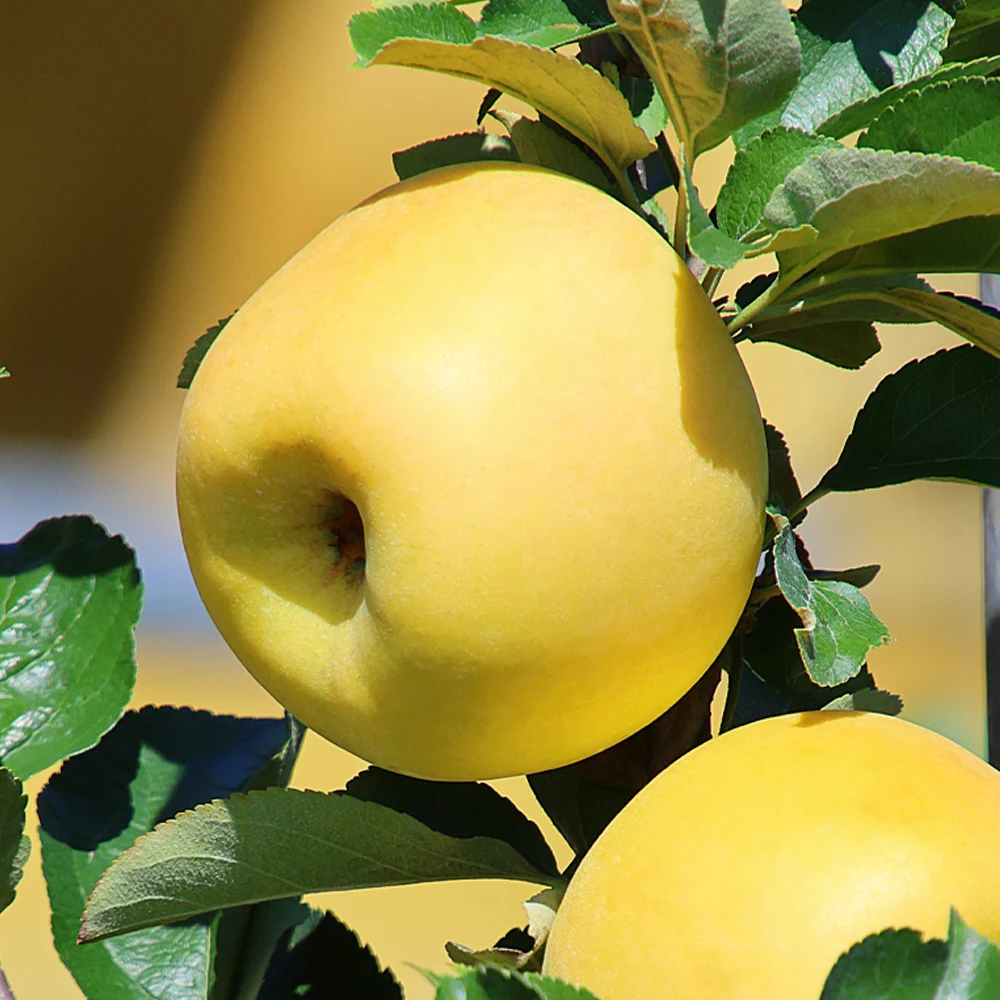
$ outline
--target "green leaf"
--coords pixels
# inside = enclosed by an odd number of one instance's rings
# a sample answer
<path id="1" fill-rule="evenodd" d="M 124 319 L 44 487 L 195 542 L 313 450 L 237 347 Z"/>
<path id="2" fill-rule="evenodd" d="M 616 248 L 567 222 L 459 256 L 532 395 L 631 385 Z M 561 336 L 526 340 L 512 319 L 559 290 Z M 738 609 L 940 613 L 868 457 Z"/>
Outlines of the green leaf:
<path id="1" fill-rule="evenodd" d="M 793 507 L 803 497 L 794 472 L 787 443 L 779 430 L 765 421 L 764 426 L 768 458 L 769 481 L 768 494 L 769 498 L 777 498 L 786 509 Z"/>
<path id="2" fill-rule="evenodd" d="M 964 337 L 973 344 L 1000 358 L 1000 311 L 975 299 L 946 292 L 942 293 L 903 288 L 887 291 L 886 298 L 897 302 L 925 321 L 935 321 Z"/>
<path id="3" fill-rule="evenodd" d="M 550 48 L 574 42 L 586 37 L 602 26 L 600 22 L 590 24 L 581 22 L 562 0 L 490 0 L 483 9 L 477 28 L 478 36 L 497 36 L 510 40 L 546 48 Z"/>
<path id="4" fill-rule="evenodd" d="M 939 66 L 953 18 L 939 6 L 927 0 L 849 0 L 838 2 L 817 2 L 813 0 L 799 10 L 796 25 L 802 52 L 802 72 L 797 86 L 781 115 L 781 124 L 813 132 L 836 113 L 891 86 L 898 85 L 931 72 Z"/>
<path id="5" fill-rule="evenodd" d="M 140 613 L 142 590 L 134 553 L 119 534 L 112 537 L 90 517 L 74 516 L 42 521 L 16 543 L 0 546 L 0 614 L 3 652 L 0 660 L 0 755 L 4 765 L 22 780 L 94 744 L 118 720 L 130 699 L 135 679 L 133 630 Z"/>
<path id="6" fill-rule="evenodd" d="M 397 39 L 420 39 L 459 45 L 470 43 L 476 38 L 476 23 L 455 6 L 448 3 L 413 3 L 357 13 L 349 21 L 348 30 L 351 43 L 358 57 L 358 65 L 365 66 L 370 64 L 385 45 Z"/>
<path id="7" fill-rule="evenodd" d="M 369 767 L 347 783 L 345 793 L 355 798 L 384 806 L 409 816 L 435 831 L 456 838 L 486 837 L 505 842 L 539 871 L 555 878 L 559 876 L 556 861 L 538 826 L 517 809 L 513 803 L 487 784 L 476 782 L 437 782 L 402 775 L 375 767 Z"/>
<path id="8" fill-rule="evenodd" d="M 574 766 L 569 766 L 529 775 L 527 780 L 536 798 L 559 832 L 577 855 L 586 853 L 606 827 L 632 797 L 632 793 L 623 789 L 608 788 L 590 781 L 580 775 Z"/>
<path id="9" fill-rule="evenodd" d="M 649 78 L 627 76 L 618 80 L 618 86 L 628 102 L 630 110 L 636 123 L 651 141 L 655 141 L 656 137 L 666 128 L 668 119 L 665 104 Z"/>
<path id="10" fill-rule="evenodd" d="M 949 43 L 943 54 L 946 60 L 955 61 L 974 59 L 980 56 L 993 55 L 1000 51 L 1000 4 L 995 0 L 965 0 L 949 36 Z"/>
<path id="11" fill-rule="evenodd" d="M 860 368 L 882 348 L 875 327 L 869 322 L 847 320 L 823 322 L 805 315 L 799 325 L 772 324 L 762 321 L 747 328 L 747 339 L 753 342 L 768 342 L 780 344 L 810 355 L 829 364 L 846 369 L 855 370 Z"/>
<path id="12" fill-rule="evenodd" d="M 891 929 L 869 936 L 851 948 L 839 958 L 827 978 L 819 1000 L 934 1000 L 948 953 L 946 942 L 935 939 L 924 941 L 919 931 L 908 929 Z"/>
<path id="13" fill-rule="evenodd" d="M 199 337 L 186 353 L 176 384 L 177 388 L 184 389 L 189 389 L 200 365 L 211 346 L 235 313 L 220 320 Z"/>
<path id="14" fill-rule="evenodd" d="M 777 128 L 753 139 L 737 153 L 719 195 L 716 209 L 719 228 L 735 240 L 742 240 L 751 236 L 757 228 L 773 191 L 783 182 L 790 171 L 821 151 L 838 145 L 832 140 L 784 128 Z"/>
<path id="15" fill-rule="evenodd" d="M 425 973 L 436 988 L 435 1000 L 598 1000 L 589 991 L 552 978 L 532 973 L 522 973 L 491 967 L 480 967 L 457 976 L 445 976 L 429 972 Z"/>
<path id="16" fill-rule="evenodd" d="M 391 971 L 381 969 L 378 961 L 369 948 L 361 944 L 356 934 L 329 912 L 325 913 L 303 907 L 308 913 L 306 919 L 284 933 L 269 967 L 259 993 L 250 994 L 257 1000 L 282 1000 L 302 996 L 357 998 L 361 1000 L 403 1000 L 403 991 Z"/>
<path id="17" fill-rule="evenodd" d="M 464 163 L 494 160 L 517 162 L 519 158 L 518 154 L 510 140 L 504 137 L 479 131 L 459 134 L 429 141 L 392 154 L 393 165 L 400 182 L 441 167 Z"/>
<path id="18" fill-rule="evenodd" d="M 922 479 L 943 479 L 1000 487 L 1000 359 L 971 346 L 959 346 L 910 363 L 886 378 L 876 387 L 857 416 L 853 428 L 836 464 L 822 478 L 820 489 L 850 492 Z"/>
<path id="19" fill-rule="evenodd" d="M 789 12 L 780 0 L 729 0 L 726 6 L 726 30 L 725 35 L 727 75 L 723 105 L 719 115 L 699 133 L 695 146 L 696 155 L 717 146 L 743 125 L 780 106 L 796 86 L 801 70 L 800 46 Z"/>
<path id="20" fill-rule="evenodd" d="M 677 0 L 671 4 L 657 0 L 609 0 L 609 10 L 641 58 L 663 98 L 682 144 L 696 155 L 722 142 L 739 126 L 778 106 L 797 81 L 800 65 L 799 48 L 789 14 L 779 0 Z"/>
<path id="21" fill-rule="evenodd" d="M 930 73 L 888 88 L 874 96 L 848 106 L 819 125 L 816 130 L 824 135 L 839 139 L 859 130 L 866 128 L 888 108 L 909 95 L 937 83 L 972 77 L 985 77 L 1000 69 L 1000 55 L 990 55 L 970 62 L 946 63 Z"/>
<path id="22" fill-rule="evenodd" d="M 313 892 L 458 879 L 503 878 L 552 885 L 561 884 L 561 877 L 540 871 L 505 841 L 479 836 L 462 838 L 445 835 L 400 812 L 341 793 L 270 789 L 207 804 L 165 823 L 120 858 L 105 875 L 89 900 L 80 939 L 93 940 L 226 907 Z"/>
<path id="23" fill-rule="evenodd" d="M 940 154 L 959 158 L 998 170 L 1000 166 L 1000 79 L 962 79 L 951 82 L 940 83 L 912 94 L 887 109 L 859 139 L 858 145 L 869 148 Z"/>
<path id="24" fill-rule="evenodd" d="M 823 710 L 836 710 L 865 711 L 894 716 L 899 715 L 904 706 L 902 700 L 899 696 L 883 690 L 877 689 L 865 688 L 856 692 L 843 695 L 834 699 L 824 706 Z"/>
<path id="25" fill-rule="evenodd" d="M 1000 273 L 1000 216 L 975 216 L 956 220 L 866 244 L 838 255 L 829 262 L 830 267 L 878 272 L 969 273 Z"/>
<path id="26" fill-rule="evenodd" d="M 700 201 L 697 190 L 692 180 L 689 167 L 683 162 L 680 168 L 683 170 L 686 182 L 684 186 L 688 199 L 688 245 L 693 253 L 710 266 L 728 269 L 733 267 L 742 260 L 747 248 L 716 227 Z"/>
<path id="27" fill-rule="evenodd" d="M 835 698 L 876 687 L 874 680 L 866 668 L 843 684 L 831 688 L 818 685 L 810 678 L 803 665 L 795 632 L 801 625 L 800 616 L 785 600 L 772 599 L 754 612 L 752 630 L 743 636 L 744 665 L 741 671 L 737 702 L 732 721 L 734 727 L 767 717 L 794 712 L 818 710 Z"/>
<path id="28" fill-rule="evenodd" d="M 1000 948 L 964 923 L 958 913 L 953 909 L 950 916 L 947 963 L 934 1000 L 989 1000 L 996 995 L 1000 977 Z"/>
<path id="29" fill-rule="evenodd" d="M 455 45 L 434 41 L 398 39 L 385 45 L 371 61 L 379 65 L 400 65 L 426 69 L 477 81 L 527 103 L 556 122 L 593 150 L 616 176 L 633 161 L 649 154 L 652 148 L 641 129 L 637 126 L 621 93 L 597 71 L 574 60 L 546 50 L 492 37 L 478 38 L 469 45 Z"/>
<path id="30" fill-rule="evenodd" d="M 158 822 L 201 801 L 248 785 L 279 750 L 287 735 L 284 720 L 219 717 L 187 709 L 149 708 L 127 714 L 94 748 L 65 762 L 38 797 L 43 869 L 51 902 L 53 934 L 58 952 L 87 996 L 104 1000 L 207 1000 L 215 963 L 217 972 L 222 957 L 215 955 L 218 920 L 209 917 L 173 927 L 148 929 L 112 942 L 82 948 L 77 946 L 80 919 L 87 897 L 111 861 Z"/>
<path id="31" fill-rule="evenodd" d="M 21 782 L 8 769 L 0 768 L 0 911 L 6 909 L 14 899 L 16 888 L 21 879 L 30 850 L 30 840 L 24 833 L 27 796 L 23 794 Z"/>
<path id="32" fill-rule="evenodd" d="M 809 225 L 818 231 L 813 243 L 778 253 L 781 272 L 804 272 L 841 250 L 969 216 L 1000 213 L 1000 174 L 988 168 L 947 157 L 847 148 L 825 150 L 791 171 L 781 186 L 774 191 L 764 211 L 763 222 L 774 233 Z"/>
<path id="33" fill-rule="evenodd" d="M 789 604 L 800 616 L 803 626 L 794 631 L 802 661 L 811 679 L 821 686 L 828 687 L 843 683 L 858 675 L 866 663 L 868 651 L 888 641 L 888 631 L 857 588 L 840 581 L 809 579 L 800 561 L 791 524 L 783 515 L 772 513 L 772 518 L 779 530 L 773 544 L 774 562 L 777 583 Z"/>
<path id="34" fill-rule="evenodd" d="M 5 366 L 0 366 L 0 379 L 2 379 L 10 377 L 10 373 Z"/>
<path id="35" fill-rule="evenodd" d="M 497 112 L 496 116 L 507 126 L 514 147 L 522 162 L 547 168 L 584 181 L 607 192 L 612 191 L 613 183 L 601 166 L 596 162 L 570 138 L 542 122 L 519 115 Z"/>

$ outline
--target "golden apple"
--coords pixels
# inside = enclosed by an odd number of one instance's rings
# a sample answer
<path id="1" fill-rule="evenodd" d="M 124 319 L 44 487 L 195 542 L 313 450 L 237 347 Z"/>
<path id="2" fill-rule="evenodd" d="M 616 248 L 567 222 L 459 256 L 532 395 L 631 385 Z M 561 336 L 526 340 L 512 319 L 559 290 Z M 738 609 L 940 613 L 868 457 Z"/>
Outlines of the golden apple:
<path id="1" fill-rule="evenodd" d="M 603 1000 L 816 1000 L 838 955 L 868 935 L 892 927 L 908 927 L 946 938 L 951 906 L 984 935 L 1000 941 L 1000 774 L 963 748 L 921 727 L 882 715 L 831 711 L 778 717 L 736 729 L 696 749 L 655 778 L 607 828 L 578 868 L 557 915 L 547 945 L 544 971 L 587 987 Z"/>
<path id="2" fill-rule="evenodd" d="M 389 188 L 335 222 L 269 280 L 226 327 L 206 357 L 186 398 L 180 429 L 177 480 L 183 541 L 203 602 L 238 658 L 283 705 L 327 739 L 385 768 L 437 779 L 482 779 L 551 768 L 596 752 L 635 732 L 673 704 L 711 664 L 740 616 L 759 558 L 767 477 L 764 439 L 755 395 L 737 352 L 706 295 L 667 243 L 637 215 L 590 186 L 541 169 L 494 163 L 447 168 Z"/>

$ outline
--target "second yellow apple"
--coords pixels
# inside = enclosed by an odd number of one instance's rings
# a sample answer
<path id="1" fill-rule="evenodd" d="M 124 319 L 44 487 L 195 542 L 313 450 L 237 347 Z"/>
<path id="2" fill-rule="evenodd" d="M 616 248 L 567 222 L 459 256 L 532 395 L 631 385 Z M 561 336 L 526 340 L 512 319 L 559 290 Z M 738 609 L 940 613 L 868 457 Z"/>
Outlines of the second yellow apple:
<path id="1" fill-rule="evenodd" d="M 751 586 L 760 550 L 767 476 L 765 447 L 755 394 L 737 352 L 703 290 L 662 237 L 618 201 L 582 183 L 533 167 L 496 164 L 446 168 L 389 188 L 334 223 L 265 284 L 230 322 L 207 355 L 186 398 L 180 432 L 177 482 L 182 531 L 192 571 L 209 613 L 240 660 L 279 701 L 321 735 L 374 763 L 409 774 L 440 779 L 482 779 L 552 768 L 597 752 L 638 730 L 673 704 L 706 670 L 736 624 Z"/>

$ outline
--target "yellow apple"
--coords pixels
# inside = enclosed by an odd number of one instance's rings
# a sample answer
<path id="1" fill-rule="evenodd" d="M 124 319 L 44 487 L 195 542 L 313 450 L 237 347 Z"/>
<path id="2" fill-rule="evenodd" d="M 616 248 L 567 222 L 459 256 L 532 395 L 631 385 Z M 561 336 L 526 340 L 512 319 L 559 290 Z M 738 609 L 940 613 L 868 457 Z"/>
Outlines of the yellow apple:
<path id="1" fill-rule="evenodd" d="M 603 192 L 558 174 L 517 164 L 448 167 L 385 190 L 335 222 L 269 280 L 227 325 L 203 362 L 186 399 L 180 428 L 177 478 L 179 511 L 187 555 L 204 603 L 237 657 L 278 700 L 319 734 L 370 761 L 401 772 L 443 780 L 482 779 L 552 768 L 599 751 L 638 730 L 673 704 L 709 666 L 737 622 L 752 583 L 760 549 L 767 473 L 764 438 L 755 395 L 737 352 L 706 295 L 668 244 L 643 220 Z"/>
<path id="2" fill-rule="evenodd" d="M 578 868 L 557 915 L 547 945 L 544 971 L 587 987 L 603 1000 L 816 1000 L 838 956 L 862 938 L 890 927 L 908 927 L 946 938 L 951 906 L 984 935 L 1000 941 L 1000 774 L 963 748 L 921 727 L 882 715 L 830 711 L 778 717 L 736 729 L 696 749 L 655 778 L 607 828 Z"/>

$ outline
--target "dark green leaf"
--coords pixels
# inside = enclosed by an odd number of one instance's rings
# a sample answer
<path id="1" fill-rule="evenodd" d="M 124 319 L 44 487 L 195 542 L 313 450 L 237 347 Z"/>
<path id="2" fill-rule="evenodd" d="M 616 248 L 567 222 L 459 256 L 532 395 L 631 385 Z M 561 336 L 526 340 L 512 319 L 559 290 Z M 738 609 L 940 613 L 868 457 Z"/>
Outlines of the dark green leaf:
<path id="1" fill-rule="evenodd" d="M 539 828 L 510 801 L 487 784 L 474 782 L 438 782 L 409 777 L 375 767 L 370 767 L 348 782 L 344 792 L 355 798 L 384 806 L 411 817 L 438 833 L 457 838 L 485 837 L 506 842 L 540 872 L 556 877 L 559 872 L 555 859 Z"/>
<path id="2" fill-rule="evenodd" d="M 284 933 L 270 965 L 259 993 L 252 994 L 256 1000 L 289 1000 L 296 997 L 341 997 L 352 1000 L 401 1000 L 404 993 L 391 971 L 382 969 L 370 949 L 361 944 L 356 934 L 329 912 L 312 910 L 304 921 Z"/>
<path id="3" fill-rule="evenodd" d="M 348 29 L 351 43 L 361 65 L 368 65 L 385 45 L 397 39 L 420 39 L 460 45 L 472 42 L 476 37 L 476 23 L 456 7 L 448 3 L 415 3 L 396 5 L 355 14 L 349 21 Z"/>
<path id="4" fill-rule="evenodd" d="M 728 269 L 741 261 L 746 253 L 746 248 L 714 225 L 708 213 L 700 202 L 697 190 L 692 181 L 689 168 L 683 163 L 682 167 L 686 180 L 685 188 L 688 198 L 688 244 L 692 252 L 708 265 Z"/>
<path id="5" fill-rule="evenodd" d="M 791 462 L 790 454 L 785 439 L 779 430 L 769 423 L 765 422 L 764 426 L 768 457 L 769 483 L 768 497 L 772 499 L 776 497 L 786 509 L 793 507 L 802 497 L 800 489 Z"/>
<path id="6" fill-rule="evenodd" d="M 510 140 L 504 137 L 477 131 L 459 134 L 429 141 L 392 154 L 392 162 L 398 178 L 402 181 L 437 168 L 456 164 L 492 160 L 517 162 L 519 157 Z"/>
<path id="7" fill-rule="evenodd" d="M 801 325 L 769 324 L 765 321 L 753 324 L 747 330 L 747 338 L 754 342 L 768 342 L 777 343 L 801 351 L 828 363 L 846 369 L 858 369 L 880 350 L 881 345 L 874 326 L 868 322 L 846 320 L 827 322 L 812 320 L 804 314 L 801 318 Z"/>
<path id="8" fill-rule="evenodd" d="M 964 923 L 954 908 L 951 912 L 948 941 L 948 957 L 944 972 L 934 1000 L 992 1000 L 997 996 L 1000 985 L 1000 948 Z"/>
<path id="9" fill-rule="evenodd" d="M 432 973 L 426 973 L 436 989 L 435 1000 L 598 1000 L 589 991 L 552 978 L 530 973 L 521 973 L 490 967 L 480 967 L 457 976 L 444 976 Z"/>
<path id="10" fill-rule="evenodd" d="M 16 888 L 20 881 L 30 850 L 30 841 L 24 832 L 27 797 L 23 793 L 21 782 L 7 769 L 0 768 L 0 911 L 6 909 L 14 899 Z"/>
<path id="11" fill-rule="evenodd" d="M 1000 56 L 994 55 L 968 62 L 944 64 L 929 74 L 914 79 L 903 84 L 895 85 L 874 96 L 850 105 L 821 124 L 817 129 L 819 133 L 839 139 L 861 129 L 866 128 L 888 108 L 907 96 L 933 84 L 969 77 L 983 77 L 994 73 L 1000 66 Z"/>
<path id="12" fill-rule="evenodd" d="M 3 620 L 3 650 L 0 660 L 0 756 L 7 767 L 22 780 L 94 744 L 120 717 L 131 695 L 135 677 L 133 630 L 140 614 L 142 590 L 134 553 L 119 534 L 112 537 L 90 517 L 74 516 L 42 521 L 16 543 L 0 546 L 0 616 Z"/>
<path id="13" fill-rule="evenodd" d="M 633 796 L 628 790 L 603 787 L 582 777 L 573 765 L 561 768 L 529 775 L 528 782 L 536 798 L 557 829 L 576 854 L 582 855 L 589 849 L 610 822 Z"/>
<path id="14" fill-rule="evenodd" d="M 839 958 L 826 980 L 820 1000 L 934 1000 L 948 954 L 946 942 L 935 939 L 924 941 L 918 931 L 909 929 L 889 930 L 872 935 L 855 945 Z"/>
<path id="15" fill-rule="evenodd" d="M 822 687 L 831 687 L 845 682 L 858 675 L 865 665 L 870 650 L 885 643 L 889 637 L 888 631 L 857 588 L 845 582 L 832 580 L 810 580 L 800 560 L 790 522 L 783 515 L 771 513 L 779 530 L 773 544 L 774 564 L 777 582 L 787 601 L 799 614 L 803 626 L 794 631 L 803 663 L 811 679 Z"/>
<path id="16" fill-rule="evenodd" d="M 864 245 L 841 254 L 829 261 L 831 267 L 881 272 L 1000 273 L 1000 216 L 959 218 L 959 219 Z"/>
<path id="17" fill-rule="evenodd" d="M 477 28 L 478 36 L 491 35 L 542 47 L 549 48 L 577 41 L 592 33 L 599 24 L 581 23 L 562 0 L 490 0 L 483 9 Z"/>
<path id="18" fill-rule="evenodd" d="M 584 181 L 605 191 L 611 191 L 614 185 L 606 171 L 566 133 L 561 133 L 557 128 L 524 116 L 500 113 L 495 113 L 509 130 L 510 136 L 517 153 L 522 162 L 547 168 Z"/>
<path id="19" fill-rule="evenodd" d="M 775 190 L 764 211 L 763 222 L 774 233 L 810 226 L 818 232 L 811 243 L 779 253 L 780 271 L 802 273 L 844 249 L 970 216 L 1000 213 L 1000 174 L 986 167 L 941 156 L 836 147 L 822 152 L 791 171 L 781 186 Z"/>
<path id="20" fill-rule="evenodd" d="M 454 964 L 473 967 L 488 966 L 520 971 L 525 969 L 527 964 L 534 961 L 532 953 L 534 942 L 526 931 L 516 929 L 504 937 L 509 938 L 520 932 L 526 940 L 520 943 L 523 947 L 516 948 L 499 944 L 489 949 L 475 950 L 454 942 L 447 942 L 445 949 L 448 957 Z"/>
<path id="21" fill-rule="evenodd" d="M 899 696 L 883 690 L 864 688 L 854 693 L 846 694 L 834 699 L 824 706 L 824 710 L 838 710 L 865 711 L 894 716 L 900 714 L 904 706 L 902 700 Z"/>
<path id="22" fill-rule="evenodd" d="M 185 355 L 177 381 L 177 388 L 188 390 L 206 354 L 220 333 L 236 313 L 229 316 L 220 320 L 199 337 Z"/>
<path id="23" fill-rule="evenodd" d="M 838 145 L 832 140 L 784 128 L 777 128 L 755 138 L 738 151 L 719 195 L 717 205 L 717 216 L 719 228 L 734 239 L 740 240 L 750 236 L 760 223 L 766 205 L 773 191 L 783 182 L 790 171 L 821 151 Z"/>
<path id="24" fill-rule="evenodd" d="M 962 61 L 988 55 L 995 55 L 1000 49 L 1000 4 L 995 0 L 965 0 L 950 34 L 948 47 L 944 52 L 945 60 Z"/>
<path id="25" fill-rule="evenodd" d="M 625 97 L 635 121 L 651 141 L 655 141 L 657 135 L 665 129 L 667 122 L 667 113 L 662 99 L 650 80 L 645 77 L 626 76 L 618 81 L 619 88 Z"/>
<path id="26" fill-rule="evenodd" d="M 381 48 L 371 61 L 379 65 L 400 65 L 426 69 L 486 84 L 530 105 L 551 119 L 593 150 L 615 175 L 652 151 L 646 136 L 635 123 L 624 98 L 612 83 L 595 70 L 572 59 L 547 50 L 493 37 L 482 37 L 467 45 L 448 44 L 440 41 L 397 38 Z"/>
<path id="27" fill-rule="evenodd" d="M 556 886 L 561 878 L 540 871 L 505 841 L 484 837 L 457 838 L 444 835 L 403 813 L 341 793 L 270 789 L 217 801 L 165 823 L 116 862 L 100 882 L 89 901 L 81 933 L 83 939 L 93 940 L 226 907 L 321 891 L 459 879 L 504 878 Z"/>
<path id="28" fill-rule="evenodd" d="M 1000 360 L 972 346 L 960 346 L 911 363 L 884 379 L 868 398 L 836 464 L 825 475 L 820 485 L 827 490 L 850 491 L 879 487 L 919 479 L 946 479 L 1000 487 Z"/>
<path id="29" fill-rule="evenodd" d="M 877 149 L 930 153 L 952 156 L 1000 170 L 1000 79 L 960 79 L 952 82 L 940 83 L 909 95 L 883 112 L 859 139 L 857 145 Z"/>
<path id="30" fill-rule="evenodd" d="M 107 943 L 81 948 L 76 943 L 85 900 L 111 861 L 160 821 L 201 801 L 246 786 L 279 750 L 287 735 L 283 720 L 217 717 L 187 709 L 149 708 L 129 713 L 91 750 L 66 762 L 41 793 L 38 800 L 43 867 L 52 907 L 53 936 L 60 956 L 87 995 L 102 1000 L 151 1000 L 206 1000 L 210 990 L 217 923 L 213 917 L 165 928 L 153 928 Z"/>
<path id="31" fill-rule="evenodd" d="M 811 131 L 848 106 L 890 87 L 929 73 L 941 63 L 941 56 L 953 18 L 937 4 L 923 0 L 844 0 L 840 2 L 813 2 L 799 10 L 796 25 L 802 51 L 802 72 L 799 83 L 783 111 L 780 121 L 786 126 Z"/>

